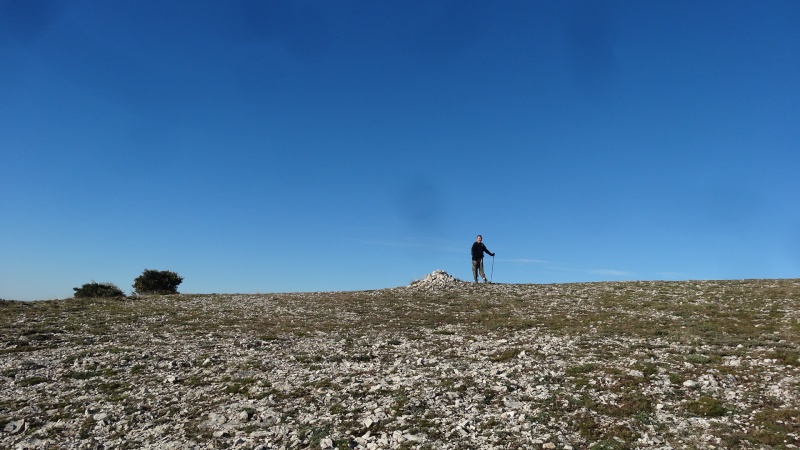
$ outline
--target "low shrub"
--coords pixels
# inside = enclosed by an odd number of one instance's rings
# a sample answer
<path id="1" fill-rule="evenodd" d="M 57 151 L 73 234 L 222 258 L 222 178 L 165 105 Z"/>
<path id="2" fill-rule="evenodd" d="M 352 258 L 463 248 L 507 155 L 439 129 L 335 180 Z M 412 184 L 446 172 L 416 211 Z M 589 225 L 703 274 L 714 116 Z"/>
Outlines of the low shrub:
<path id="1" fill-rule="evenodd" d="M 80 287 L 73 288 L 75 292 L 74 297 L 77 298 L 108 298 L 125 297 L 124 292 L 117 286 L 111 283 L 101 283 L 93 282 L 91 283 L 87 283 Z"/>

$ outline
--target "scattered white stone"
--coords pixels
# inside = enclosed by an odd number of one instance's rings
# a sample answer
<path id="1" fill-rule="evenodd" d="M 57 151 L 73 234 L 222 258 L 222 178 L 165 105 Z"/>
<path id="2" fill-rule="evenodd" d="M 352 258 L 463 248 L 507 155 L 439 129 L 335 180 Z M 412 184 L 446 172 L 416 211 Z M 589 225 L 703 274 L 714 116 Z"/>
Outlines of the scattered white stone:
<path id="1" fill-rule="evenodd" d="M 425 440 L 425 436 L 420 434 L 404 434 L 403 436 L 406 441 L 415 442 L 424 442 Z"/>
<path id="2" fill-rule="evenodd" d="M 24 431 L 26 424 L 24 420 L 13 421 L 8 423 L 4 428 L 4 432 L 13 435 Z"/>
<path id="3" fill-rule="evenodd" d="M 58 332 L 39 348 L 0 352 L 0 397 L 13 407 L 0 412 L 0 448 L 27 450 L 57 447 L 82 449 L 121 448 L 170 449 L 222 447 L 267 450 L 309 448 L 329 449 L 348 440 L 350 448 L 387 450 L 397 448 L 500 448 L 505 438 L 517 448 L 570 449 L 591 445 L 575 428 L 576 417 L 590 418 L 601 428 L 620 424 L 592 406 L 575 407 L 575 400 L 586 399 L 586 405 L 617 406 L 630 389 L 639 389 L 655 406 L 644 422 L 631 423 L 638 435 L 621 447 L 654 450 L 685 448 L 721 448 L 719 419 L 740 430 L 751 429 L 764 399 L 786 411 L 800 408 L 796 391 L 800 378 L 796 366 L 775 358 L 774 348 L 755 341 L 729 355 L 732 348 L 649 336 L 641 338 L 605 333 L 552 333 L 534 322 L 554 312 L 580 318 L 606 288 L 603 283 L 556 286 L 473 285 L 438 272 L 410 286 L 391 289 L 391 300 L 403 302 L 398 314 L 471 314 L 459 308 L 463 293 L 479 296 L 488 316 L 502 302 L 514 303 L 510 313 L 532 318 L 532 327 L 476 331 L 469 315 L 465 321 L 394 328 L 383 306 L 387 290 L 356 294 L 358 310 L 336 309 L 338 299 L 321 293 L 183 298 L 173 306 L 187 322 L 165 327 L 160 317 L 141 317 L 138 323 L 111 324 L 108 339 L 79 329 Z M 669 297 L 662 284 L 638 283 L 636 289 L 657 291 L 659 308 L 651 310 L 646 300 L 634 311 L 608 311 L 647 320 L 672 321 L 679 330 L 681 317 L 663 316 L 663 302 L 709 302 L 693 290 Z M 290 331 L 282 334 L 267 327 L 256 332 L 225 324 L 212 332 L 186 333 L 191 320 L 215 322 L 220 316 L 230 321 L 238 315 L 282 320 Z M 718 399 L 731 408 L 723 419 L 690 417 L 685 406 L 703 395 Z M 322 316 L 343 326 L 294 333 L 294 321 L 302 328 Z M 23 342 L 36 345 L 35 337 L 0 336 L 0 349 L 9 350 Z M 691 350 L 703 354 L 724 354 L 723 360 L 684 365 Z M 785 327 L 799 318 L 796 308 L 782 304 L 788 318 L 775 326 Z M 353 329 L 351 322 L 369 314 L 373 327 Z M 693 378 L 676 389 L 672 376 Z M 172 299 L 156 299 L 157 307 L 166 311 Z M 496 358 L 506 350 L 517 350 L 517 358 Z M 642 372 L 641 361 L 651 363 L 659 370 Z M 636 379 L 619 392 L 626 376 Z M 552 414 L 563 406 L 570 414 Z"/>

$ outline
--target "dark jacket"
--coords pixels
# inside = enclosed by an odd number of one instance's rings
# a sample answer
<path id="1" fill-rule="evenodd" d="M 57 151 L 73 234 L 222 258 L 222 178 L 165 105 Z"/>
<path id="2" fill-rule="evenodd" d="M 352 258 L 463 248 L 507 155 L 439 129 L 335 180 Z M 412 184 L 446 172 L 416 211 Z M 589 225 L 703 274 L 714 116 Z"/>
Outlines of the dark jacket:
<path id="1" fill-rule="evenodd" d="M 472 246 L 471 252 L 472 256 L 472 260 L 479 260 L 483 259 L 484 252 L 494 257 L 494 254 L 489 251 L 483 243 L 474 242 Z"/>

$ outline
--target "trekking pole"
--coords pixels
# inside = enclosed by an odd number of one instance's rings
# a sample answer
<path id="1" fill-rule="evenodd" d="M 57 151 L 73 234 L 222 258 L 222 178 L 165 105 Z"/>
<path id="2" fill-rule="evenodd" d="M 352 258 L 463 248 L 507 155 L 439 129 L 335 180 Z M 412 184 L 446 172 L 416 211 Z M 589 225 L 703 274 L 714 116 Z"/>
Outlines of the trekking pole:
<path id="1" fill-rule="evenodd" d="M 493 280 L 493 274 L 494 260 L 494 256 L 493 254 L 493 259 L 491 272 L 490 277 L 490 284 L 492 284 Z"/>

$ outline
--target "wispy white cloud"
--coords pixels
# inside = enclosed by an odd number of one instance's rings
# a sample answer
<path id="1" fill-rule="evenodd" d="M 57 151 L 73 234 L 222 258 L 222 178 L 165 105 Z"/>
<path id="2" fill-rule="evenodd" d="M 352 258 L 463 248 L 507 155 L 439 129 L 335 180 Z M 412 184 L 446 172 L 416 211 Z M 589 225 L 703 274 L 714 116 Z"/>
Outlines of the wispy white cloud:
<path id="1" fill-rule="evenodd" d="M 468 248 L 466 251 L 462 246 L 457 246 L 449 242 L 443 241 L 403 240 L 358 239 L 353 239 L 355 242 L 367 245 L 376 246 L 401 248 L 424 249 L 451 252 L 468 252 Z"/>
<path id="2" fill-rule="evenodd" d="M 592 274 L 601 275 L 613 276 L 624 277 L 628 277 L 632 275 L 632 273 L 625 271 L 610 269 L 590 269 L 585 271 Z"/>
<path id="3" fill-rule="evenodd" d="M 503 259 L 497 258 L 498 262 L 508 263 L 522 265 L 531 265 L 544 266 L 544 268 L 552 270 L 605 276 L 614 277 L 631 277 L 633 273 L 626 271 L 614 269 L 584 269 L 565 266 L 545 260 L 532 258 L 515 258 Z"/>
<path id="4" fill-rule="evenodd" d="M 661 278 L 674 280 L 677 279 L 687 279 L 691 278 L 689 274 L 678 272 L 657 272 L 656 275 Z"/>
<path id="5" fill-rule="evenodd" d="M 633 273 L 626 271 L 619 270 L 613 269 L 586 269 L 574 268 L 558 266 L 548 266 L 547 268 L 552 270 L 563 271 L 596 275 L 618 277 L 631 277 Z"/>
<path id="6" fill-rule="evenodd" d="M 524 265 L 539 265 L 548 264 L 548 261 L 537 259 L 518 258 L 516 259 L 498 259 L 498 261 Z"/>

